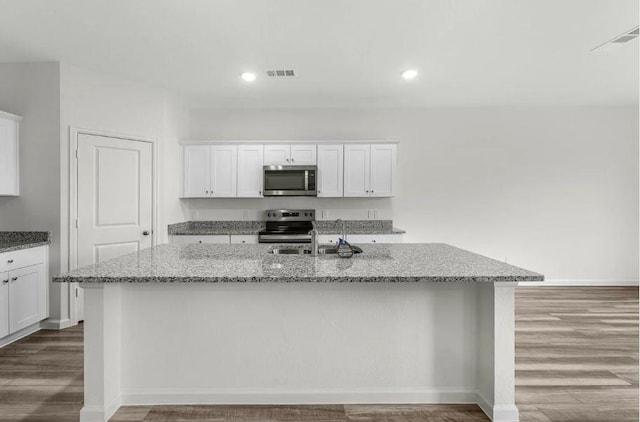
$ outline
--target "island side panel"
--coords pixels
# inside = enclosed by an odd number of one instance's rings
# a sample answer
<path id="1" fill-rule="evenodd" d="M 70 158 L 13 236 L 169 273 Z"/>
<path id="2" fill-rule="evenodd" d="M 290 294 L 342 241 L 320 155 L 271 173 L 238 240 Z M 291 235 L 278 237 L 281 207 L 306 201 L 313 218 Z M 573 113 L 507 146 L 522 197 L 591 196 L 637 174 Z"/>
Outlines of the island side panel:
<path id="1" fill-rule="evenodd" d="M 483 283 L 478 286 L 478 314 L 477 327 L 478 331 L 477 378 L 478 403 L 493 422 L 519 422 L 519 412 L 515 404 L 515 330 L 514 293 L 518 283 L 514 282 L 497 282 L 495 283 Z"/>
<path id="2" fill-rule="evenodd" d="M 366 403 L 476 403 L 476 286 L 472 283 L 275 283 L 239 283 L 144 283 L 123 285 L 123 404 L 211 404 L 234 403 L 257 404 Z"/>
<path id="3" fill-rule="evenodd" d="M 84 334 L 84 406 L 80 413 L 80 422 L 107 422 L 120 406 L 121 402 L 121 314 L 121 299 L 122 287 L 118 284 L 84 284 L 85 313 Z"/>

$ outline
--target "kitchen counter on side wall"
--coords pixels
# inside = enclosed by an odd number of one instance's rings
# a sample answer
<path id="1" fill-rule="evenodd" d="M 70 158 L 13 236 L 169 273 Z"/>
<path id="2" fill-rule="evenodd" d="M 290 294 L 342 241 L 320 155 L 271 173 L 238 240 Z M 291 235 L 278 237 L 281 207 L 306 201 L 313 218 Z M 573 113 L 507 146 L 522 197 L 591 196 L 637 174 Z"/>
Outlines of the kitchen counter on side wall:
<path id="1" fill-rule="evenodd" d="M 14 231 L 4 231 L 0 233 L 0 253 L 9 252 L 17 250 L 32 248 L 50 244 L 50 232 Z"/>
<path id="2" fill-rule="evenodd" d="M 257 235 L 259 231 L 265 227 L 265 223 L 261 221 L 240 221 L 190 221 L 174 224 L 168 226 L 168 234 L 172 236 L 187 235 Z M 406 231 L 393 227 L 393 220 L 345 220 L 346 230 L 347 234 L 402 234 Z M 316 220 L 317 228 L 320 234 L 340 234 L 340 227 L 336 224 L 334 220 Z"/>

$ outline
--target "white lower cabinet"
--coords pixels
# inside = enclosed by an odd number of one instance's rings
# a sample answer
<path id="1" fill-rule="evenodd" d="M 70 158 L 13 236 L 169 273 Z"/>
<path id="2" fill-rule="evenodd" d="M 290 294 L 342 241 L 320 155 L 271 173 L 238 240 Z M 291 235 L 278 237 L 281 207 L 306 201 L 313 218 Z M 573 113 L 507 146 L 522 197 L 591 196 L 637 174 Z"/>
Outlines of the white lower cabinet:
<path id="1" fill-rule="evenodd" d="M 357 234 L 353 235 L 347 234 L 347 241 L 352 244 L 365 243 L 403 243 L 403 234 Z"/>
<path id="2" fill-rule="evenodd" d="M 230 238 L 230 243 L 233 244 L 257 244 L 258 242 L 258 236 L 256 235 L 231 235 Z"/>
<path id="3" fill-rule="evenodd" d="M 5 273 L 0 273 L 0 311 L 0 332 L 0 338 L 7 336 L 9 333 L 9 313 L 5 311 L 9 309 L 9 276 L 8 272 L 3 272 Z"/>
<path id="4" fill-rule="evenodd" d="M 45 272 L 44 263 L 9 272 L 9 329 L 11 333 L 18 331 L 40 321 L 46 314 L 46 288 L 43 284 Z"/>
<path id="5" fill-rule="evenodd" d="M 0 253 L 0 290 L 0 339 L 32 325 L 48 317 L 48 246 L 34 248 L 2 253 Z"/>

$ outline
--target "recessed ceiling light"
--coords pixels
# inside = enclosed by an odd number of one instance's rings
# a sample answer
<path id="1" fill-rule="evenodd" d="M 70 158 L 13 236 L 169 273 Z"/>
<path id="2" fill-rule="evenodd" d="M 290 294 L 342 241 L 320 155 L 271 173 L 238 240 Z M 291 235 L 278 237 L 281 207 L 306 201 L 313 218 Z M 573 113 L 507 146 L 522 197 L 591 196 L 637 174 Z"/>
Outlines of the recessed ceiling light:
<path id="1" fill-rule="evenodd" d="M 244 81 L 251 82 L 255 81 L 256 77 L 256 74 L 251 72 L 245 72 L 241 74 L 241 77 Z"/>
<path id="2" fill-rule="evenodd" d="M 402 72 L 402 77 L 406 80 L 411 80 L 415 78 L 418 74 L 418 71 L 414 69 L 409 69 Z"/>

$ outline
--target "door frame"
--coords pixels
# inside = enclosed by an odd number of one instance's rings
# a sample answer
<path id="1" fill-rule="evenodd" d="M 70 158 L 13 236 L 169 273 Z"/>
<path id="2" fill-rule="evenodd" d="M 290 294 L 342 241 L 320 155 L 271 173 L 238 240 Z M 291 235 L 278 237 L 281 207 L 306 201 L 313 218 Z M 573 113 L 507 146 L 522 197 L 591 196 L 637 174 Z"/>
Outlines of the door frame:
<path id="1" fill-rule="evenodd" d="M 69 222 L 69 242 L 68 267 L 69 271 L 77 268 L 78 230 L 76 223 L 78 215 L 78 166 L 77 155 L 79 135 L 90 135 L 139 142 L 150 143 L 152 148 L 152 225 L 151 242 L 152 246 L 158 245 L 158 212 L 159 200 L 158 189 L 159 183 L 158 162 L 159 146 L 158 139 L 124 134 L 101 130 L 78 128 L 80 127 L 69 126 Z M 77 301 L 76 290 L 79 283 L 69 283 L 69 318 L 72 326 L 78 324 L 77 311 Z"/>

